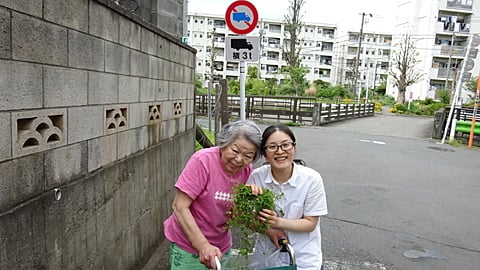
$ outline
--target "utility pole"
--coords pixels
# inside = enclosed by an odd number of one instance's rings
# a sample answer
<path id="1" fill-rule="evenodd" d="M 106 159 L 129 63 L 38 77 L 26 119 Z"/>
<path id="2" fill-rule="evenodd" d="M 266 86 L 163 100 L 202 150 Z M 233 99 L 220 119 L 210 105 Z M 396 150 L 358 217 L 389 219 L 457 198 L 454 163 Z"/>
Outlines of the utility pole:
<path id="1" fill-rule="evenodd" d="M 262 78 L 261 77 L 261 60 L 263 52 L 263 36 L 265 32 L 262 21 L 259 23 L 261 24 L 259 32 L 260 43 L 259 45 L 258 70 L 258 79 Z"/>
<path id="2" fill-rule="evenodd" d="M 212 39 L 210 55 L 210 79 L 208 87 L 207 98 L 207 103 L 208 109 L 207 107 L 208 121 L 208 130 L 211 131 L 211 93 L 213 86 L 214 75 L 215 65 L 214 66 L 215 62 L 216 55 L 215 48 L 216 28 L 214 26 L 212 33 Z"/>
<path id="3" fill-rule="evenodd" d="M 359 76 L 359 72 L 360 58 L 361 48 L 363 36 L 363 29 L 365 20 L 365 16 L 367 15 L 371 17 L 373 17 L 374 16 L 370 13 L 366 13 L 364 12 L 360 15 L 362 15 L 361 25 L 359 37 L 359 41 L 357 55 L 355 63 L 354 72 L 353 90 L 355 91 L 357 89 L 357 85 Z M 360 86 L 358 90 L 359 92 L 359 97 L 361 92 Z"/>
<path id="4" fill-rule="evenodd" d="M 375 61 L 375 66 L 374 79 L 373 86 L 375 93 L 376 91 L 376 90 L 377 84 L 376 86 L 377 76 L 378 63 L 379 62 Z"/>

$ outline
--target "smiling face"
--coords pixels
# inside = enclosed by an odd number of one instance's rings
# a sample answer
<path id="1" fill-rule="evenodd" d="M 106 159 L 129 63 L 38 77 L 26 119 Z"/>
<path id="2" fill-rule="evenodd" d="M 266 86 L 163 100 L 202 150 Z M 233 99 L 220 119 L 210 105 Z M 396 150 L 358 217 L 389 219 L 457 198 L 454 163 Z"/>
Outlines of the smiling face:
<path id="1" fill-rule="evenodd" d="M 292 138 L 286 133 L 280 130 L 276 130 L 275 132 L 271 133 L 269 137 L 265 140 L 264 155 L 268 162 L 270 163 L 272 170 L 281 170 L 290 169 L 295 155 L 295 144 Z"/>
<path id="2" fill-rule="evenodd" d="M 227 174 L 234 175 L 240 171 L 244 169 L 253 162 L 255 155 L 257 149 L 255 145 L 249 141 L 243 138 L 239 137 L 231 143 L 225 147 L 221 149 L 221 158 L 222 166 Z"/>

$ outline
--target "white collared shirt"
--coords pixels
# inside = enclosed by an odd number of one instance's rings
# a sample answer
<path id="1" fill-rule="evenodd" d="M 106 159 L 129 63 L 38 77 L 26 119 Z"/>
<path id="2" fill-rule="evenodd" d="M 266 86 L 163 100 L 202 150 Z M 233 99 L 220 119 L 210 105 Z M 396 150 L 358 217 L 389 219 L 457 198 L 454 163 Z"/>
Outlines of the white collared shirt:
<path id="1" fill-rule="evenodd" d="M 326 198 L 322 177 L 318 172 L 310 168 L 300 165 L 294 164 L 292 176 L 289 180 L 282 184 L 278 183 L 271 174 L 270 165 L 265 165 L 254 170 L 247 183 L 255 184 L 272 191 L 277 194 L 283 194 L 281 198 L 276 201 L 276 211 L 285 218 L 292 219 L 300 219 L 304 216 L 319 216 L 328 214 Z M 312 232 L 294 232 L 286 231 L 288 239 L 294 250 L 298 269 L 307 270 L 315 270 L 320 269 L 322 262 L 321 237 L 320 223 L 320 221 Z M 261 236 L 257 241 L 254 252 L 268 255 L 275 249 L 273 244 L 267 236 Z M 288 264 L 288 261 L 281 262 Z"/>

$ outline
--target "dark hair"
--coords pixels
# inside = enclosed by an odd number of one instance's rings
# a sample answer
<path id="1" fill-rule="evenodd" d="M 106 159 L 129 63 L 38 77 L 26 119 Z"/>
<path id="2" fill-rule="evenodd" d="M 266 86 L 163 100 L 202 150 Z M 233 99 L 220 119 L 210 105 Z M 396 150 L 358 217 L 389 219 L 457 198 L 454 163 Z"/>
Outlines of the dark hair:
<path id="1" fill-rule="evenodd" d="M 224 125 L 217 135 L 216 142 L 220 148 L 224 148 L 230 144 L 238 138 L 243 138 L 247 140 L 253 144 L 256 149 L 253 161 L 255 162 L 261 155 L 260 148 L 262 138 L 261 135 L 261 130 L 256 123 L 250 120 L 241 120 Z"/>
<path id="2" fill-rule="evenodd" d="M 262 135 L 262 140 L 260 150 L 263 156 L 264 154 L 265 156 L 265 145 L 267 140 L 273 133 L 277 131 L 281 131 L 288 135 L 294 143 L 295 141 L 296 143 L 296 139 L 294 134 L 291 129 L 287 126 L 283 124 L 277 124 L 269 126 L 265 129 Z"/>

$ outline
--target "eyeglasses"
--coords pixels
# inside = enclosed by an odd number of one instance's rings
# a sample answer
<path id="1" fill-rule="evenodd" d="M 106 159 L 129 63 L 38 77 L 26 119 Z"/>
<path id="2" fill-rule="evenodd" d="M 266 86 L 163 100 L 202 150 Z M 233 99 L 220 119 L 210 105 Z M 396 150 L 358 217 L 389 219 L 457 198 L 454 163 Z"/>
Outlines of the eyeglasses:
<path id="1" fill-rule="evenodd" d="M 279 147 L 280 148 L 284 151 L 288 151 L 292 149 L 296 144 L 295 142 L 285 142 L 278 145 L 274 144 L 267 145 L 264 147 L 265 151 L 273 153 L 278 151 Z"/>

